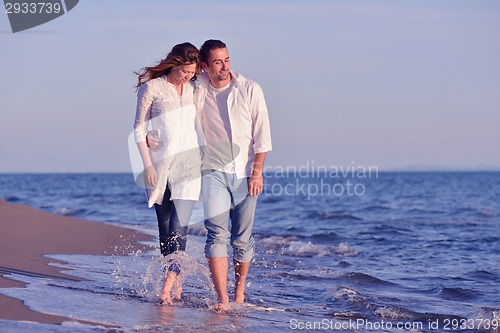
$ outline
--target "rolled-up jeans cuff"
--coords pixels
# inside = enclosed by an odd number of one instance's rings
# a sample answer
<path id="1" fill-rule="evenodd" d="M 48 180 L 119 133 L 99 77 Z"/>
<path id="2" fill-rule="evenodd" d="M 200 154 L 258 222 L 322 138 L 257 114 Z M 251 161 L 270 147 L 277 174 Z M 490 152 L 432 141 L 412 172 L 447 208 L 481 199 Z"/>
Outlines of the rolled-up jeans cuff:
<path id="1" fill-rule="evenodd" d="M 205 255 L 207 258 L 222 257 L 228 257 L 227 244 L 207 244 L 205 247 Z"/>
<path id="2" fill-rule="evenodd" d="M 236 252 L 233 257 L 235 261 L 246 263 L 246 262 L 250 262 L 253 258 L 254 254 L 254 251 L 249 251 L 243 254 L 240 254 Z"/>

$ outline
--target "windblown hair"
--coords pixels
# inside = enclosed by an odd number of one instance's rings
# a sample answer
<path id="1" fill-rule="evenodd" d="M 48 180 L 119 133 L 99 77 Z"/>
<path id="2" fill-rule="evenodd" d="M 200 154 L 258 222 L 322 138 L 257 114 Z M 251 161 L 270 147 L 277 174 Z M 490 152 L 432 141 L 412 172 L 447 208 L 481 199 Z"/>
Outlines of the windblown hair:
<path id="1" fill-rule="evenodd" d="M 222 48 L 226 48 L 226 44 L 219 40 L 215 40 L 211 39 L 205 41 L 200 50 L 200 54 L 201 62 L 203 62 L 208 65 L 208 60 L 210 51 L 216 49 Z"/>
<path id="2" fill-rule="evenodd" d="M 167 75 L 173 68 L 182 65 L 196 63 L 196 73 L 199 73 L 201 69 L 200 64 L 200 54 L 198 49 L 192 44 L 188 42 L 175 45 L 169 54 L 155 66 L 142 68 L 139 72 L 134 72 L 138 77 L 138 82 L 135 89 L 138 89 L 144 83 L 152 79 L 154 79 L 163 75 Z M 192 80 L 196 79 L 195 75 Z"/>

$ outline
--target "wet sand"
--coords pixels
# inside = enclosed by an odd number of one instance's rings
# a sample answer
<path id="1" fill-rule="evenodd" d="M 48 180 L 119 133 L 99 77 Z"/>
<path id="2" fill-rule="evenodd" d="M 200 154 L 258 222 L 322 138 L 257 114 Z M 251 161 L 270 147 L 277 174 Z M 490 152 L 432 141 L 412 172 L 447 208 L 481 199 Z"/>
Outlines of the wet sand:
<path id="1" fill-rule="evenodd" d="M 61 254 L 118 255 L 126 254 L 146 247 L 138 242 L 151 240 L 150 236 L 128 229 L 106 224 L 68 217 L 50 214 L 25 205 L 7 203 L 0 199 L 0 288 L 7 288 L 24 287 L 23 283 L 11 280 L 3 276 L 10 274 L 16 274 L 57 279 L 70 279 L 76 281 L 82 280 L 60 272 L 61 268 L 47 265 L 57 260 L 44 257 L 44 255 Z M 0 319 L 23 321 L 30 321 L 48 324 L 59 324 L 73 319 L 30 311 L 20 300 L 0 294 Z"/>

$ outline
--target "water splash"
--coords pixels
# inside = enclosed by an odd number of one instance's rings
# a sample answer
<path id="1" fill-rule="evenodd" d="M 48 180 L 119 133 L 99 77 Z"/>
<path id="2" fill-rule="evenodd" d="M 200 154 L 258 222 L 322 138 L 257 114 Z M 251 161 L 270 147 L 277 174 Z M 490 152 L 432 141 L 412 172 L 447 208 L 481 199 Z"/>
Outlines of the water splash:
<path id="1" fill-rule="evenodd" d="M 142 286 L 138 290 L 138 294 L 147 300 L 153 302 L 157 301 L 161 294 L 164 279 L 170 265 L 175 264 L 180 268 L 179 278 L 182 285 L 187 284 L 193 289 L 203 290 L 207 290 L 214 293 L 209 270 L 206 266 L 201 264 L 193 257 L 187 253 L 182 251 L 177 251 L 165 257 L 162 256 L 154 258 L 148 264 L 147 269 L 142 279 Z"/>
<path id="2" fill-rule="evenodd" d="M 355 249 L 349 246 L 348 243 L 342 242 L 341 242 L 338 247 L 335 251 L 336 254 L 347 256 L 354 256 L 358 255 L 359 252 Z"/>
<path id="3" fill-rule="evenodd" d="M 207 307 L 216 303 L 215 292 L 212 285 L 210 273 L 206 265 L 200 263 L 196 258 L 196 253 L 192 254 L 182 251 L 178 251 L 166 256 L 148 254 L 142 251 L 136 251 L 125 257 L 115 256 L 115 267 L 112 273 L 115 279 L 116 289 L 121 291 L 120 297 L 124 298 L 137 297 L 147 302 L 153 303 L 158 302 L 161 295 L 164 280 L 170 265 L 175 264 L 180 268 L 179 278 L 184 290 L 182 301 L 182 306 L 193 307 Z"/>

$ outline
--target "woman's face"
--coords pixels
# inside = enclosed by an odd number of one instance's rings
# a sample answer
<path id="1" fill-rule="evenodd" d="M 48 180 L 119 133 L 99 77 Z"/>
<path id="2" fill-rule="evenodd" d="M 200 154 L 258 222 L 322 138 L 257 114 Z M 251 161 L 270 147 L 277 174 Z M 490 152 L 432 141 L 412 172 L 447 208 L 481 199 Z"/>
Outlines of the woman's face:
<path id="1" fill-rule="evenodd" d="M 195 62 L 190 64 L 186 64 L 178 66 L 172 69 L 168 76 L 169 81 L 175 85 L 183 84 L 188 82 L 196 73 L 196 66 Z"/>

